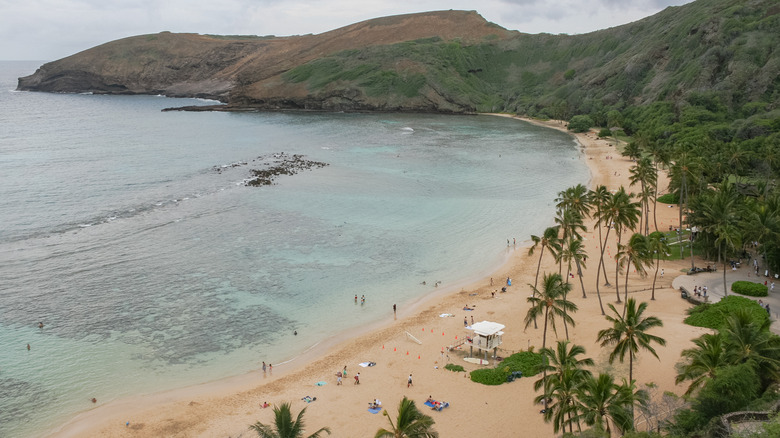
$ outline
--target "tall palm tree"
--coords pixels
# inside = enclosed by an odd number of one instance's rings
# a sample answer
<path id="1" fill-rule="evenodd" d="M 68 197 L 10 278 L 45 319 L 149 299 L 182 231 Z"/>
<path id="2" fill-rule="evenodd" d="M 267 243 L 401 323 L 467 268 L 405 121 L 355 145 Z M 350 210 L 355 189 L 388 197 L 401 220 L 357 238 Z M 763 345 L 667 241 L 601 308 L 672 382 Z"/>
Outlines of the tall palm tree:
<path id="1" fill-rule="evenodd" d="M 301 409 L 295 420 L 292 419 L 292 415 L 290 407 L 290 403 L 285 402 L 279 406 L 273 408 L 274 418 L 274 426 L 264 424 L 258 421 L 254 424 L 250 425 L 250 429 L 255 431 L 260 438 L 300 438 L 304 436 L 304 422 L 303 418 L 306 408 Z M 323 427 L 307 437 L 309 438 L 318 438 L 322 432 L 329 434 L 330 436 L 331 432 L 329 428 Z"/>
<path id="2" fill-rule="evenodd" d="M 611 196 L 609 201 L 605 206 L 604 214 L 614 228 L 617 241 L 617 248 L 620 248 L 623 232 L 626 230 L 631 230 L 635 228 L 637 223 L 640 212 L 638 203 L 631 201 L 631 195 L 625 192 L 625 188 L 621 186 L 619 190 Z M 619 276 L 620 270 L 619 261 L 616 255 L 616 269 L 615 276 L 616 282 L 615 286 L 616 290 L 617 302 L 621 302 L 619 291 Z"/>
<path id="3" fill-rule="evenodd" d="M 528 255 L 531 256 L 538 245 L 540 247 L 540 251 L 535 280 L 533 287 L 535 291 L 538 284 L 538 279 L 540 271 L 541 263 L 545 248 L 550 248 L 550 252 L 555 256 L 559 247 L 559 229 L 556 225 L 555 227 L 547 227 L 541 237 L 532 235 L 531 240 L 535 243 L 529 248 Z M 534 321 L 534 329 L 538 328 L 535 319 Z"/>
<path id="4" fill-rule="evenodd" d="M 656 188 L 657 176 L 650 157 L 645 156 L 639 159 L 634 166 L 630 167 L 630 186 L 640 185 L 640 193 L 639 197 L 642 208 L 642 213 L 640 216 L 640 224 L 639 228 L 641 233 L 642 226 L 644 223 L 645 234 L 649 234 L 649 200 L 654 197 Z"/>
<path id="5" fill-rule="evenodd" d="M 652 255 L 648 249 L 647 238 L 640 233 L 634 233 L 631 237 L 626 245 L 621 245 L 618 251 L 619 267 L 626 266 L 626 270 L 624 287 L 625 299 L 628 300 L 628 280 L 630 271 L 632 266 L 642 278 L 646 275 L 646 271 L 645 267 L 652 264 Z M 625 306 L 622 314 L 625 316 Z"/>
<path id="6" fill-rule="evenodd" d="M 433 429 L 434 421 L 430 416 L 421 413 L 413 400 L 409 400 L 405 395 L 399 404 L 397 421 L 394 423 L 387 411 L 383 410 L 383 415 L 387 417 L 390 424 L 390 430 L 381 428 L 375 433 L 375 438 L 438 438 L 438 433 Z"/>
<path id="7" fill-rule="evenodd" d="M 591 208 L 591 204 L 590 193 L 586 187 L 582 184 L 577 185 L 566 189 L 558 194 L 558 198 L 555 199 L 557 210 L 568 210 L 573 211 L 583 218 L 588 216 Z"/>
<path id="8" fill-rule="evenodd" d="M 607 269 L 604 263 L 604 251 L 606 247 L 606 241 L 609 236 L 610 224 L 609 218 L 605 216 L 605 207 L 611 196 L 606 186 L 602 185 L 589 193 L 590 203 L 596 210 L 593 217 L 596 219 L 596 227 L 599 231 L 599 263 L 596 269 L 596 295 L 599 299 L 599 307 L 603 316 L 604 314 L 604 305 L 601 301 L 601 292 L 599 289 L 599 282 L 601 279 L 601 272 L 604 271 L 604 276 L 605 286 L 609 286 L 609 278 L 607 275 Z M 602 239 L 601 228 L 605 223 L 607 226 L 607 236 Z"/>
<path id="9" fill-rule="evenodd" d="M 591 376 L 585 380 L 578 390 L 577 402 L 578 419 L 582 420 L 586 425 L 593 426 L 598 430 L 607 432 L 608 437 L 611 433 L 610 422 L 619 431 L 626 431 L 632 429 L 632 419 L 631 412 L 628 406 L 633 404 L 628 391 L 614 382 L 614 377 L 607 373 L 600 373 L 598 377 Z"/>
<path id="10" fill-rule="evenodd" d="M 684 144 L 678 145 L 679 150 L 675 161 L 669 170 L 670 184 L 670 188 L 676 186 L 679 200 L 679 230 L 683 231 L 683 223 L 682 218 L 687 208 L 690 197 L 696 186 L 700 175 L 700 160 L 687 150 L 691 149 L 690 145 Z M 692 245 L 691 241 L 691 268 L 694 268 Z"/>
<path id="11" fill-rule="evenodd" d="M 573 432 L 573 423 L 576 418 L 576 405 L 575 400 L 577 390 L 586 379 L 592 376 L 591 372 L 583 367 L 594 365 L 593 359 L 589 358 L 581 358 L 577 357 L 586 353 L 584 347 L 571 343 L 567 340 L 558 342 L 555 350 L 544 348 L 539 352 L 546 358 L 544 367 L 548 373 L 546 382 L 543 377 L 534 383 L 534 389 L 539 390 L 542 386 L 546 387 L 543 395 L 538 396 L 536 401 L 540 402 L 547 395 L 556 402 L 545 410 L 545 421 L 553 421 L 554 433 L 558 433 L 559 429 L 564 428 L 568 424 L 571 432 Z M 577 422 L 579 430 L 579 420 Z"/>
<path id="12" fill-rule="evenodd" d="M 666 257 L 670 250 L 666 237 L 661 231 L 656 231 L 647 235 L 647 248 L 651 256 L 655 258 L 655 270 L 652 287 L 651 300 L 655 300 L 654 294 L 658 272 L 660 265 L 661 256 Z"/>
<path id="13" fill-rule="evenodd" d="M 546 348 L 546 337 L 548 324 L 557 335 L 556 322 L 557 318 L 561 318 L 565 322 L 574 326 L 574 321 L 570 314 L 572 312 L 576 312 L 577 306 L 565 298 L 568 292 L 571 288 L 571 284 L 564 283 L 560 275 L 556 273 L 545 274 L 543 278 L 542 291 L 538 290 L 535 286 L 532 286 L 534 292 L 532 296 L 526 299 L 531 305 L 524 319 L 526 328 L 539 316 L 544 316 L 543 338 L 542 349 Z M 546 380 L 546 369 L 543 374 Z M 545 397 L 545 410 L 547 407 Z"/>
<path id="14" fill-rule="evenodd" d="M 560 254 L 562 261 L 566 262 L 568 267 L 567 272 L 567 280 L 572 267 L 571 265 L 574 261 L 577 271 L 577 275 L 579 278 L 583 295 L 583 298 L 587 298 L 584 286 L 582 268 L 584 267 L 587 260 L 587 254 L 585 250 L 585 245 L 581 239 L 570 239 L 565 241 L 561 249 Z"/>
<path id="15" fill-rule="evenodd" d="M 643 315 L 647 307 L 647 303 L 643 302 L 637 307 L 635 298 L 629 298 L 625 304 L 626 313 L 623 317 L 612 304 L 608 305 L 615 317 L 607 315 L 606 319 L 614 326 L 598 331 L 597 341 L 601 342 L 601 346 L 615 346 L 609 357 L 609 364 L 613 363 L 616 358 L 623 362 L 627 353 L 629 357 L 629 382 L 633 381 L 633 364 L 634 358 L 640 349 L 648 351 L 658 359 L 657 353 L 650 343 L 655 343 L 665 347 L 666 342 L 663 338 L 647 333 L 651 328 L 664 326 L 662 321 L 656 317 L 652 316 L 644 317 Z"/>
<path id="16" fill-rule="evenodd" d="M 558 240 L 558 249 L 557 258 L 561 263 L 561 251 L 566 242 L 573 239 L 576 240 L 581 240 L 583 236 L 579 233 L 587 230 L 587 229 L 583 222 L 583 217 L 576 211 L 564 208 L 557 211 L 555 221 L 558 227 L 561 232 L 561 236 Z M 559 266 L 559 274 L 561 269 Z"/>
<path id="17" fill-rule="evenodd" d="M 706 201 L 701 203 L 701 212 L 694 217 L 695 224 L 700 225 L 703 231 L 708 232 L 715 236 L 715 242 L 718 247 L 718 258 L 720 262 L 722 254 L 723 268 L 724 294 L 728 295 L 726 280 L 726 250 L 741 247 L 740 238 L 740 230 L 737 226 L 740 220 L 739 213 L 742 207 L 739 203 L 739 196 L 733 184 L 722 183 L 717 192 L 702 195 Z"/>
<path id="18" fill-rule="evenodd" d="M 691 382 L 684 395 L 689 395 L 702 386 L 709 380 L 715 378 L 717 369 L 724 366 L 728 365 L 726 354 L 726 346 L 724 342 L 724 337 L 720 334 L 705 334 L 693 340 L 696 347 L 688 349 L 682 351 L 681 356 L 684 360 L 679 367 L 679 372 L 674 382 L 678 384 L 689 379 Z"/>

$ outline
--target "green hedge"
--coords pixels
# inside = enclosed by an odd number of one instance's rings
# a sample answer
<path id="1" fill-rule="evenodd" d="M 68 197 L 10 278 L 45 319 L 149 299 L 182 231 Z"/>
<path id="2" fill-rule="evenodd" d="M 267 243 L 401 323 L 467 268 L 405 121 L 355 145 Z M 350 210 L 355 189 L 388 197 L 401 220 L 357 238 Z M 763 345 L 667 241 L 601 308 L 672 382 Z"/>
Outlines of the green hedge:
<path id="1" fill-rule="evenodd" d="M 464 366 L 452 364 L 447 364 L 446 366 L 445 364 L 445 369 L 455 372 L 465 372 Z"/>
<path id="2" fill-rule="evenodd" d="M 725 326 L 727 316 L 739 309 L 748 309 L 753 320 L 759 324 L 763 324 L 768 317 L 768 313 L 758 303 L 751 299 L 732 295 L 721 299 L 719 302 L 712 304 L 707 303 L 701 304 L 688 310 L 689 315 L 684 321 L 685 323 L 693 326 L 719 329 Z"/>
<path id="3" fill-rule="evenodd" d="M 542 358 L 541 354 L 532 352 L 519 352 L 508 357 L 498 364 L 496 368 L 488 369 L 480 369 L 471 372 L 470 376 L 472 381 L 488 385 L 499 385 L 506 382 L 509 375 L 515 371 L 521 371 L 524 377 L 529 377 L 538 374 L 542 362 Z"/>
<path id="4" fill-rule="evenodd" d="M 731 289 L 732 291 L 741 295 L 756 297 L 764 297 L 768 296 L 768 286 L 758 283 L 746 281 L 736 281 L 732 284 Z"/>
<path id="5" fill-rule="evenodd" d="M 667 193 L 657 198 L 657 201 L 662 203 L 669 204 L 675 204 L 675 205 L 679 203 L 679 198 L 673 193 Z"/>

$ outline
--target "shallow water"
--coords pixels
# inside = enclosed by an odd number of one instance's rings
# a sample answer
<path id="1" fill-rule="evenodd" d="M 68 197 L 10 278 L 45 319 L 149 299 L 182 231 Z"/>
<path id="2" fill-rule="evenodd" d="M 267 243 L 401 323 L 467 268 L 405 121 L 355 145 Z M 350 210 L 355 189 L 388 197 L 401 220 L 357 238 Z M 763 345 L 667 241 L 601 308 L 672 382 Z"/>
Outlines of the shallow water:
<path id="1" fill-rule="evenodd" d="M 260 361 L 278 364 L 332 335 L 390 316 L 393 303 L 401 306 L 435 290 L 432 285 L 441 280 L 444 287 L 490 272 L 506 258 L 508 238 L 519 243 L 551 223 L 556 192 L 589 179 L 573 138 L 565 134 L 498 117 L 389 114 L 216 113 L 160 112 L 161 108 L 210 102 L 146 96 L 97 96 L 13 92 L 16 77 L 31 74 L 40 63 L 0 63 L 0 317 L 0 436 L 35 436 L 92 406 L 91 397 L 103 401 L 208 381 L 257 369 Z M 271 154 L 279 152 L 304 155 L 329 166 L 279 178 L 273 186 L 245 187 L 241 182 Z M 364 305 L 354 303 L 354 295 L 367 297 Z M 240 161 L 248 165 L 222 167 Z"/>

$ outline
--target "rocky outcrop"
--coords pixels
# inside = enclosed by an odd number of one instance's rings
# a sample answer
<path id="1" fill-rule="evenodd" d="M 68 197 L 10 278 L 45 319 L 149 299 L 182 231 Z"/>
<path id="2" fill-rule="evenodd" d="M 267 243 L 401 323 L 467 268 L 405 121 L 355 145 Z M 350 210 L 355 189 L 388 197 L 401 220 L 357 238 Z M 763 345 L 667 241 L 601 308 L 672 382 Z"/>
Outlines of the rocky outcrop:
<path id="1" fill-rule="evenodd" d="M 423 97 L 394 100 L 370 98 L 358 88 L 347 86 L 337 87 L 314 93 L 303 85 L 290 83 L 283 78 L 284 73 L 309 61 L 343 51 L 429 38 L 467 42 L 480 41 L 487 37 L 502 39 L 515 33 L 488 22 L 473 11 L 441 11 L 380 18 L 359 23 L 321 34 L 286 37 L 226 36 L 163 33 L 131 37 L 107 43 L 41 66 L 33 75 L 19 79 L 18 90 L 56 92 L 118 94 L 159 94 L 174 97 L 199 97 L 219 100 L 227 104 L 225 110 L 260 109 L 265 110 L 296 109 L 338 111 L 426 111 L 465 112 L 473 109 L 428 89 Z"/>

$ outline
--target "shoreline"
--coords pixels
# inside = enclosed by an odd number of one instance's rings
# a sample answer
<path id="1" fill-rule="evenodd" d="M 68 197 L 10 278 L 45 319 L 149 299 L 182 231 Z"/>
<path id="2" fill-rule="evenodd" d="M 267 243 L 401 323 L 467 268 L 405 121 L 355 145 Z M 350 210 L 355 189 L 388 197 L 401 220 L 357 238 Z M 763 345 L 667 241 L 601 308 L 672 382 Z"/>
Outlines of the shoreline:
<path id="1" fill-rule="evenodd" d="M 422 392 L 444 392 L 451 387 L 457 391 L 446 396 L 445 400 L 454 400 L 447 415 L 435 415 L 437 429 L 446 437 L 447 422 L 438 419 L 451 418 L 456 410 L 469 417 L 483 414 L 467 410 L 470 398 L 486 398 L 485 405 L 516 398 L 518 384 L 484 387 L 464 378 L 451 382 L 459 374 L 439 370 L 446 354 L 437 352 L 452 341 L 452 333 L 461 334 L 460 318 L 439 318 L 442 313 L 465 314 L 457 310 L 465 304 L 474 302 L 480 319 L 496 320 L 507 326 L 503 351 L 518 351 L 539 344 L 540 330 L 522 330 L 519 322 L 525 314 L 516 310 L 523 306 L 527 282 L 532 282 L 536 269 L 535 257 L 526 256 L 529 241 L 522 240 L 491 274 L 499 279 L 495 286 L 489 286 L 489 277 L 471 278 L 422 296 L 405 306 L 394 319 L 385 318 L 359 330 L 343 332 L 313 345 L 301 354 L 292 358 L 272 376 L 265 376 L 258 370 L 241 375 L 155 394 L 130 397 L 113 401 L 80 414 L 58 429 L 50 431 L 46 436 L 207 436 L 239 434 L 257 420 L 268 422 L 272 412 L 256 408 L 259 403 L 293 401 L 293 415 L 305 406 L 307 423 L 312 430 L 328 425 L 337 436 L 364 436 L 386 425 L 383 416 L 366 417 L 372 421 L 361 421 L 354 415 L 345 415 L 355 405 L 363 413 L 364 402 L 379 397 L 394 416 L 400 395 L 411 391 L 402 384 L 410 370 L 414 372 L 418 386 L 427 380 L 430 387 Z M 546 122 L 504 114 L 488 114 L 516 119 L 571 134 L 579 145 L 583 159 L 590 173 L 589 188 L 602 184 L 627 187 L 628 163 L 624 159 L 608 160 L 593 159 L 615 147 L 590 138 L 589 134 L 572 134 L 556 121 Z M 343 394 L 350 384 L 338 388 L 332 375 L 342 367 L 342 362 L 349 366 L 350 381 L 356 369 L 367 379 L 349 395 Z M 494 299 L 490 292 L 500 289 L 505 272 L 514 280 L 507 294 L 498 293 Z M 535 415 L 532 428 L 542 434 L 551 433 L 551 428 Z M 310 393 L 327 402 L 311 404 L 295 401 Z M 595 360 L 599 350 L 583 339 L 577 339 Z M 377 361 L 377 367 L 359 369 L 355 364 L 366 360 Z M 532 400 L 531 377 L 519 384 Z M 421 345 L 407 341 L 408 331 L 423 339 Z M 506 404 L 508 415 L 517 416 L 516 407 Z M 467 425 L 453 419 L 455 429 L 460 431 Z M 329 385 L 315 388 L 313 382 L 324 379 Z M 520 408 L 530 414 L 538 410 L 532 405 Z M 610 176 L 612 165 L 616 165 L 623 171 Z M 696 330 L 688 330 L 688 341 L 699 334 Z M 406 355 L 390 350 L 389 346 L 406 351 Z M 613 301 L 605 291 L 601 298 L 608 302 Z M 507 431 L 496 424 L 498 436 Z M 673 262 L 666 262 L 667 271 L 671 273 Z M 663 281 L 671 286 L 672 274 Z M 419 399 L 416 389 L 410 398 Z M 591 308 L 596 299 L 588 299 Z M 469 371 L 480 367 L 466 366 Z M 375 392 L 364 392 L 372 386 Z"/>

